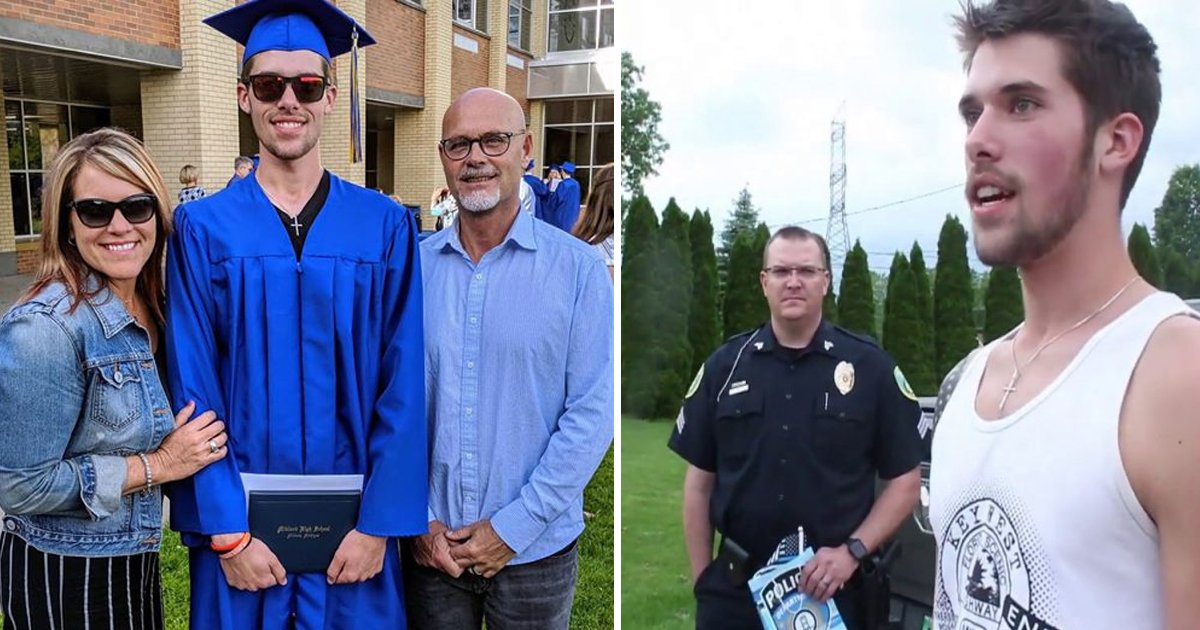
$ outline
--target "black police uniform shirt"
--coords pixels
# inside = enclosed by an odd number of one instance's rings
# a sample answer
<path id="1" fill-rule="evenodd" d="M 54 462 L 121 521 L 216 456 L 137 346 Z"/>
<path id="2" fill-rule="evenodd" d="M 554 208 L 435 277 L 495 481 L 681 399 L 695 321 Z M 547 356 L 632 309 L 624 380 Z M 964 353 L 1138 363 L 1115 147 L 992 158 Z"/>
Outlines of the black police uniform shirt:
<path id="1" fill-rule="evenodd" d="M 921 415 L 919 404 L 893 359 L 871 340 L 822 321 L 808 347 L 794 350 L 779 345 L 769 324 L 729 339 L 708 358 L 690 386 L 668 445 L 696 468 L 716 473 L 710 506 L 710 522 L 721 533 L 746 549 L 755 563 L 763 565 L 781 539 L 802 525 L 812 548 L 842 545 L 868 515 L 874 501 L 876 475 L 887 480 L 913 470 L 920 462 L 922 446 L 917 428 Z"/>

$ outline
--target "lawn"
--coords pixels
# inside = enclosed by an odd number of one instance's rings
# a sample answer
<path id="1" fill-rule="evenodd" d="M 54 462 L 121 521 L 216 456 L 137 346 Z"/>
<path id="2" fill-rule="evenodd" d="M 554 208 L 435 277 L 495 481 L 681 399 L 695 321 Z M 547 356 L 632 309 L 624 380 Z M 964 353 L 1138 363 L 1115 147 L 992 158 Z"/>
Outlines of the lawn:
<path id="1" fill-rule="evenodd" d="M 595 515 L 586 519 L 586 528 L 580 542 L 580 571 L 571 623 L 572 629 L 595 630 L 613 627 L 614 535 L 614 490 L 613 451 L 611 447 L 605 460 L 586 490 L 584 508 L 586 512 Z M 187 550 L 180 544 L 178 533 L 168 530 L 165 534 L 161 559 L 164 607 L 167 630 L 187 630 L 189 586 Z"/>
<path id="2" fill-rule="evenodd" d="M 673 426 L 671 422 L 649 422 L 622 417 L 622 448 L 622 627 L 643 630 L 694 629 L 694 600 L 691 592 L 690 577 L 682 529 L 682 483 L 686 463 L 665 446 Z"/>

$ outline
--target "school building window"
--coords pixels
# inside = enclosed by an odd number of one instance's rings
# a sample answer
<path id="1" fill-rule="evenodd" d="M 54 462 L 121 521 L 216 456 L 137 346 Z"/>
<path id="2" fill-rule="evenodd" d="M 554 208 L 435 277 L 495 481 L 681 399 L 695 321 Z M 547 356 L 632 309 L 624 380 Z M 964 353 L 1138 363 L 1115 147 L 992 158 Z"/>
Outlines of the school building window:
<path id="1" fill-rule="evenodd" d="M 14 234 L 17 238 L 39 236 L 42 227 L 41 206 L 43 180 L 46 172 L 60 148 L 77 135 L 110 124 L 111 114 L 109 108 L 50 101 L 20 100 L 5 99 L 5 115 L 10 179 L 13 201 Z"/>
<path id="2" fill-rule="evenodd" d="M 532 15 L 531 0 L 509 0 L 508 23 L 508 44 L 525 51 L 530 50 L 530 35 Z"/>
<path id="3" fill-rule="evenodd" d="M 614 46 L 614 15 L 613 0 L 549 0 L 548 50 L 552 53 L 557 52 L 595 49 Z"/>
<path id="4" fill-rule="evenodd" d="M 487 0 L 452 0 L 454 9 L 454 20 L 459 23 L 470 28 L 483 32 L 487 32 Z"/>
<path id="5" fill-rule="evenodd" d="M 613 162 L 615 141 L 614 132 L 614 100 L 612 96 L 592 99 L 554 100 L 545 102 L 544 150 L 545 164 L 559 164 L 568 160 L 576 164 L 577 169 L 574 176 L 586 195 L 593 172 L 606 164 Z"/>

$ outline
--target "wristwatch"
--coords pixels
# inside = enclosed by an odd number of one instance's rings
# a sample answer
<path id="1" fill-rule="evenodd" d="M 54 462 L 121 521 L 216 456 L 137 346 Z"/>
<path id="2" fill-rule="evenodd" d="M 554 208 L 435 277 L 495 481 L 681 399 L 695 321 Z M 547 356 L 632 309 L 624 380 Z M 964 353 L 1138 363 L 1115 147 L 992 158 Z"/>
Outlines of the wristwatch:
<path id="1" fill-rule="evenodd" d="M 869 555 L 869 551 L 863 542 L 856 538 L 850 538 L 846 544 L 851 555 L 857 562 L 862 563 L 865 558 Z"/>

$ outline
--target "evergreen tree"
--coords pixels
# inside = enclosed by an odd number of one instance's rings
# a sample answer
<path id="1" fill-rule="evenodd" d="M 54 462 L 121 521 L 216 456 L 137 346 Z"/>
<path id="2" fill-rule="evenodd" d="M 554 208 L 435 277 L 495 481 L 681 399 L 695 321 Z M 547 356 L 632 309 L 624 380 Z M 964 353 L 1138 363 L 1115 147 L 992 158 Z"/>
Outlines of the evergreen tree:
<path id="1" fill-rule="evenodd" d="M 935 282 L 933 292 L 935 355 L 935 380 L 939 383 L 955 365 L 977 346 L 976 331 L 973 315 L 973 290 L 972 275 L 968 264 L 966 248 L 967 238 L 966 231 L 956 217 L 949 214 L 942 227 L 939 238 Z"/>
<path id="2" fill-rule="evenodd" d="M 879 333 L 874 329 L 875 315 L 873 289 L 867 254 L 857 240 L 854 246 L 847 255 L 842 274 L 842 280 L 839 292 L 838 309 L 839 325 L 848 330 L 868 335 L 877 338 Z"/>
<path id="3" fill-rule="evenodd" d="M 919 331 L 922 324 L 917 297 L 917 286 L 914 274 L 907 260 L 902 255 L 897 254 L 900 264 L 893 266 L 894 270 L 889 283 L 892 288 L 893 303 L 885 319 L 887 350 L 905 375 L 911 387 L 914 375 L 920 375 L 927 380 L 931 371 L 925 359 L 926 354 L 921 347 L 922 340 Z M 916 393 L 923 395 L 933 395 L 929 392 L 924 392 L 914 389 Z"/>
<path id="4" fill-rule="evenodd" d="M 1147 229 L 1143 225 L 1135 223 L 1128 239 L 1128 251 L 1135 268 L 1144 279 L 1156 287 L 1164 287 L 1163 276 L 1161 268 Z"/>
<path id="5" fill-rule="evenodd" d="M 837 295 L 833 288 L 832 283 L 824 298 L 822 307 L 823 311 L 823 318 L 831 324 L 838 324 L 838 320 Z"/>
<path id="6" fill-rule="evenodd" d="M 1192 274 L 1192 270 L 1182 255 L 1171 249 L 1159 246 L 1156 251 L 1161 268 L 1163 280 L 1163 290 L 1171 292 L 1185 298 L 1190 297 L 1194 281 Z"/>
<path id="7" fill-rule="evenodd" d="M 652 377 L 656 359 L 653 349 L 652 338 L 654 326 L 647 323 L 654 321 L 656 296 L 654 278 L 656 277 L 658 225 L 657 217 L 648 199 L 639 195 L 633 200 L 624 222 L 624 241 L 622 249 L 621 284 L 622 298 L 621 319 L 622 323 L 621 346 L 622 408 L 624 412 L 639 417 L 651 417 L 655 399 L 655 384 Z"/>
<path id="8" fill-rule="evenodd" d="M 984 342 L 988 343 L 1007 333 L 1017 326 L 1024 318 L 1021 280 L 1016 269 L 1012 267 L 994 267 L 988 275 L 985 302 Z"/>
<path id="9" fill-rule="evenodd" d="M 888 338 L 898 332 L 891 327 L 895 324 L 891 316 L 895 306 L 896 295 L 895 293 L 896 285 L 901 269 L 908 269 L 908 262 L 900 252 L 895 252 L 893 259 L 886 281 L 886 290 L 882 312 L 882 319 L 879 329 L 881 333 L 881 345 L 890 352 L 892 340 Z"/>
<path id="10" fill-rule="evenodd" d="M 912 337 L 916 332 L 916 325 L 909 330 L 896 329 L 899 320 L 895 318 L 896 301 L 902 297 L 896 293 L 896 282 L 900 282 L 900 276 L 904 271 L 908 271 L 908 260 L 899 251 L 892 258 L 892 268 L 888 272 L 888 294 L 883 300 L 883 324 L 880 329 L 882 336 L 882 345 L 895 359 L 895 349 L 899 344 L 902 337 Z M 907 297 L 909 299 L 916 298 L 916 290 L 912 290 Z M 917 308 L 914 304 L 912 312 L 917 313 Z"/>
<path id="11" fill-rule="evenodd" d="M 691 217 L 689 239 L 692 250 L 693 287 L 689 327 L 689 338 L 692 349 L 692 359 L 689 373 L 696 373 L 707 357 L 721 343 L 721 331 L 717 298 L 717 275 L 713 228 L 709 213 L 696 209 Z"/>
<path id="12" fill-rule="evenodd" d="M 728 261 L 737 237 L 744 232 L 753 232 L 759 224 L 759 213 L 758 208 L 754 206 L 748 187 L 744 187 L 739 193 L 721 232 L 720 245 L 717 250 L 718 266 L 719 271 L 728 269 Z"/>
<path id="13" fill-rule="evenodd" d="M 655 389 L 655 402 L 651 417 L 673 417 L 677 412 L 691 378 L 692 353 L 689 338 L 689 312 L 692 290 L 691 252 L 688 217 L 671 198 L 664 211 L 660 234 L 655 278 L 656 306 L 651 327 L 657 362 L 653 374 L 657 383 Z"/>
<path id="14" fill-rule="evenodd" d="M 670 145 L 658 133 L 658 126 L 661 121 L 661 107 L 640 84 L 644 68 L 635 64 L 630 52 L 622 52 L 621 57 L 621 128 L 622 146 L 621 159 L 622 185 L 626 192 L 635 197 L 643 194 L 642 181 L 655 173 Z"/>
<path id="15" fill-rule="evenodd" d="M 1154 241 L 1160 250 L 1168 250 L 1178 254 L 1185 260 L 1197 260 L 1200 256 L 1200 163 L 1177 167 L 1171 177 L 1161 205 L 1154 212 Z M 1161 264 L 1166 261 L 1160 258 Z"/>
<path id="16" fill-rule="evenodd" d="M 729 270 L 724 292 L 723 311 L 726 338 L 758 326 L 769 318 L 769 310 L 762 292 L 760 278 L 762 255 L 762 249 L 756 247 L 758 239 L 754 230 L 748 230 L 740 233 L 735 240 L 729 255 Z"/>
<path id="17" fill-rule="evenodd" d="M 939 386 L 935 373 L 935 361 L 936 355 L 934 343 L 931 284 L 922 249 L 915 240 L 908 259 L 914 282 L 914 293 L 919 319 L 919 325 L 916 332 L 919 341 L 920 361 L 910 370 L 906 369 L 905 373 L 911 386 L 918 395 L 929 396 L 936 395 Z"/>

